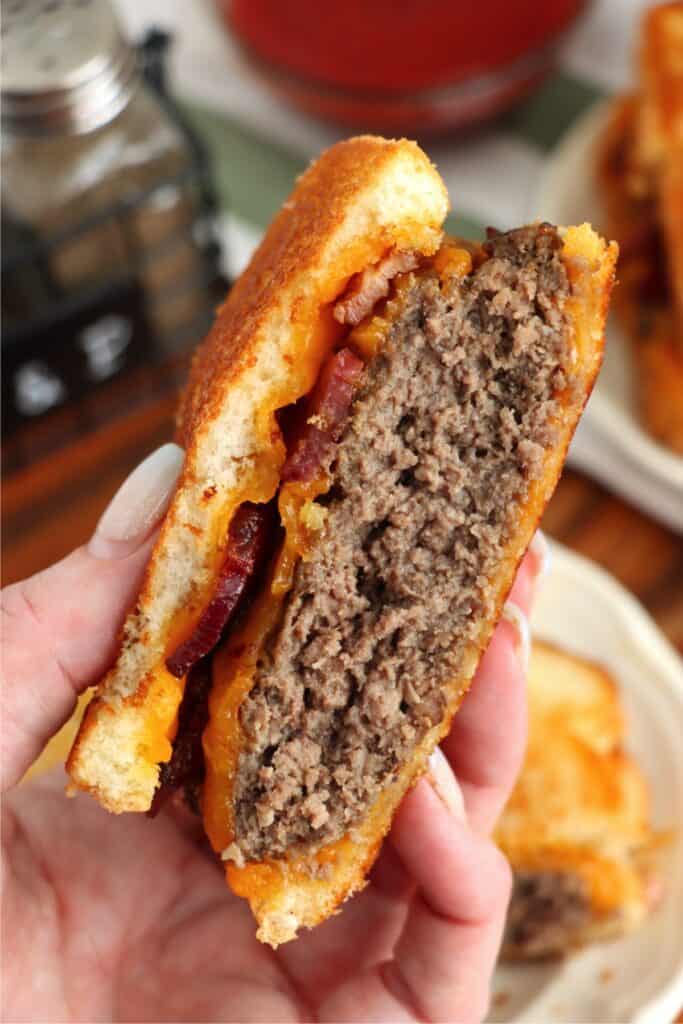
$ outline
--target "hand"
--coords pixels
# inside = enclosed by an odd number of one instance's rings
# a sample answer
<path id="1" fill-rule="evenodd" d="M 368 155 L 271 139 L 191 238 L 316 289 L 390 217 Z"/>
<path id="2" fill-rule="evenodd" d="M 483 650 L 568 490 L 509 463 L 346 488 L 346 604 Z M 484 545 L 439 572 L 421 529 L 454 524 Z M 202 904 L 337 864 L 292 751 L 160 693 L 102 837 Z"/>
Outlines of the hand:
<path id="1" fill-rule="evenodd" d="M 197 819 L 173 805 L 152 821 L 141 815 L 110 816 L 84 793 L 68 801 L 62 772 L 13 789 L 46 741 L 72 713 L 77 695 L 99 678 L 114 656 L 117 630 L 132 599 L 175 481 L 183 453 L 167 445 L 143 463 L 118 493 L 89 544 L 53 567 L 2 592 L 5 684 L 3 690 L 4 1020 L 58 1020 L 477 1021 L 484 1015 L 510 889 L 510 869 L 488 837 L 516 776 L 525 740 L 523 661 L 529 645 L 525 614 L 543 558 L 540 544 L 526 555 L 511 596 L 518 611 L 500 624 L 450 734 L 432 760 L 431 772 L 405 798 L 366 889 L 324 925 L 273 952 L 256 941 L 254 923 L 246 904 L 227 891 L 221 866 L 210 853 Z"/>

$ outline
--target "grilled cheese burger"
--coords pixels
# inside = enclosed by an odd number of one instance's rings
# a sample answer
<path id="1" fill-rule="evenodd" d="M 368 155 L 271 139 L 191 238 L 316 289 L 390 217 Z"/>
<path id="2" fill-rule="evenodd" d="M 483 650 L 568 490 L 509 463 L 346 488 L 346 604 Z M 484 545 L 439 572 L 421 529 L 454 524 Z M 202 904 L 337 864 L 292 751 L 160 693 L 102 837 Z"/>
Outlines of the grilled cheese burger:
<path id="1" fill-rule="evenodd" d="M 625 724 L 616 686 L 604 668 L 541 642 L 534 642 L 528 679 L 529 739 L 522 772 L 497 827 L 495 840 L 509 859 L 515 876 L 503 947 L 504 958 L 525 959 L 563 955 L 587 943 L 620 935 L 634 929 L 645 917 L 652 899 L 651 856 L 655 840 L 649 824 L 648 788 L 637 764 L 624 750 Z"/>
<path id="2" fill-rule="evenodd" d="M 147 811 L 171 787 L 184 787 L 197 802 L 214 851 L 224 859 L 230 887 L 251 903 L 261 940 L 276 945 L 327 918 L 364 881 L 399 802 L 446 731 L 496 623 L 519 562 L 559 475 L 566 449 L 602 360 L 604 323 L 617 253 L 586 225 L 561 230 L 542 223 L 490 236 L 482 246 L 442 238 L 448 202 L 443 182 L 414 143 L 362 137 L 333 146 L 303 175 L 218 315 L 214 328 L 196 355 L 180 411 L 178 439 L 187 450 L 184 469 L 147 569 L 138 600 L 123 628 L 120 656 L 89 707 L 67 765 L 73 781 L 112 811 Z"/>

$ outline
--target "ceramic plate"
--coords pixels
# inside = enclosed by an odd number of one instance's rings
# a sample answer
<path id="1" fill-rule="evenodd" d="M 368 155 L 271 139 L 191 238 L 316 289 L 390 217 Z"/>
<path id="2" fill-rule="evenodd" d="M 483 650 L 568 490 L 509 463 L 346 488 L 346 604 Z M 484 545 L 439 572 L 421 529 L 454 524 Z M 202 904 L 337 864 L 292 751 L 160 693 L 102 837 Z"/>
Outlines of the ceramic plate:
<path id="1" fill-rule="evenodd" d="M 655 517 L 683 533 L 683 458 L 656 443 L 641 427 L 635 410 L 627 343 L 613 314 L 608 324 L 605 362 L 570 451 L 570 461 L 599 479 L 607 486 Z M 542 179 L 535 215 L 557 224 L 573 224 L 589 220 L 599 229 L 603 219 L 592 170 L 596 143 L 605 125 L 609 112 L 609 103 L 600 103 L 579 119 L 548 160 Z"/>
<path id="2" fill-rule="evenodd" d="M 540 590 L 532 622 L 535 635 L 604 664 L 618 683 L 628 723 L 628 747 L 644 770 L 651 791 L 653 824 L 659 830 L 683 825 L 683 663 L 640 605 L 613 578 L 589 562 L 554 543 L 554 568 Z M 623 939 L 593 946 L 559 964 L 501 966 L 496 973 L 490 1020 L 558 1024 L 565 1022 L 636 1022 L 640 1024 L 667 1024 L 683 1009 L 683 833 L 675 833 L 672 842 L 662 852 L 658 862 L 665 895 L 661 905 L 637 932 Z"/>

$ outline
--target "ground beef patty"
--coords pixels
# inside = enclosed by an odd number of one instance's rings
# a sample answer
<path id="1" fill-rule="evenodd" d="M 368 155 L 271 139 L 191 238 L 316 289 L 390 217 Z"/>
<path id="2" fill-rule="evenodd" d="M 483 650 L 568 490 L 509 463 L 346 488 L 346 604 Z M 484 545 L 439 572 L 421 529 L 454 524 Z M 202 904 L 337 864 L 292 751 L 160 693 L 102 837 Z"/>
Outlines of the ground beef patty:
<path id="1" fill-rule="evenodd" d="M 487 581 L 507 540 L 517 503 L 538 471 L 543 449 L 554 444 L 554 395 L 567 384 L 563 370 L 569 351 L 563 301 L 569 291 L 556 230 L 546 225 L 498 235 L 488 243 L 489 258 L 463 282 L 440 286 L 436 274 L 411 276 L 399 315 L 379 355 L 372 361 L 331 464 L 333 487 L 326 497 L 327 523 L 310 560 L 299 564 L 280 627 L 260 663 L 253 689 L 240 710 L 246 740 L 235 782 L 235 857 L 253 859 L 336 840 L 354 824 L 416 743 L 444 713 L 443 684 L 459 672 L 463 650 L 492 601 Z"/>

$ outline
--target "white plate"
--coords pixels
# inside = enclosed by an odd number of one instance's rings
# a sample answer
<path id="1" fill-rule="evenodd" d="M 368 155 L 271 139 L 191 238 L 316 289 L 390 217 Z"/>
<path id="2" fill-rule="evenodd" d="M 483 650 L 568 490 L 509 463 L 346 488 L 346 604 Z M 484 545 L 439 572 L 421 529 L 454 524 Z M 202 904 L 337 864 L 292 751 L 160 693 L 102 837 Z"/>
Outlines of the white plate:
<path id="1" fill-rule="evenodd" d="M 540 589 L 532 623 L 535 634 L 578 654 L 600 661 L 617 680 L 628 723 L 628 746 L 645 772 L 651 791 L 653 824 L 659 830 L 683 825 L 683 662 L 642 608 L 609 574 L 564 548 L 553 543 L 553 571 Z M 636 1022 L 640 1024 L 668 1024 L 683 1008 L 683 834 L 677 833 L 658 861 L 665 894 L 661 905 L 637 932 L 623 939 L 593 946 L 559 964 L 519 965 L 497 968 L 490 1021 L 542 1022 Z"/>
<path id="2" fill-rule="evenodd" d="M 570 450 L 570 462 L 586 471 L 654 517 L 683 532 L 683 458 L 656 443 L 641 427 L 635 410 L 627 345 L 613 314 L 608 323 L 605 363 Z M 574 224 L 589 220 L 599 229 L 604 220 L 593 176 L 596 143 L 606 123 L 610 104 L 603 102 L 590 110 L 578 120 L 550 157 L 543 172 L 535 216 L 560 224 Z"/>

